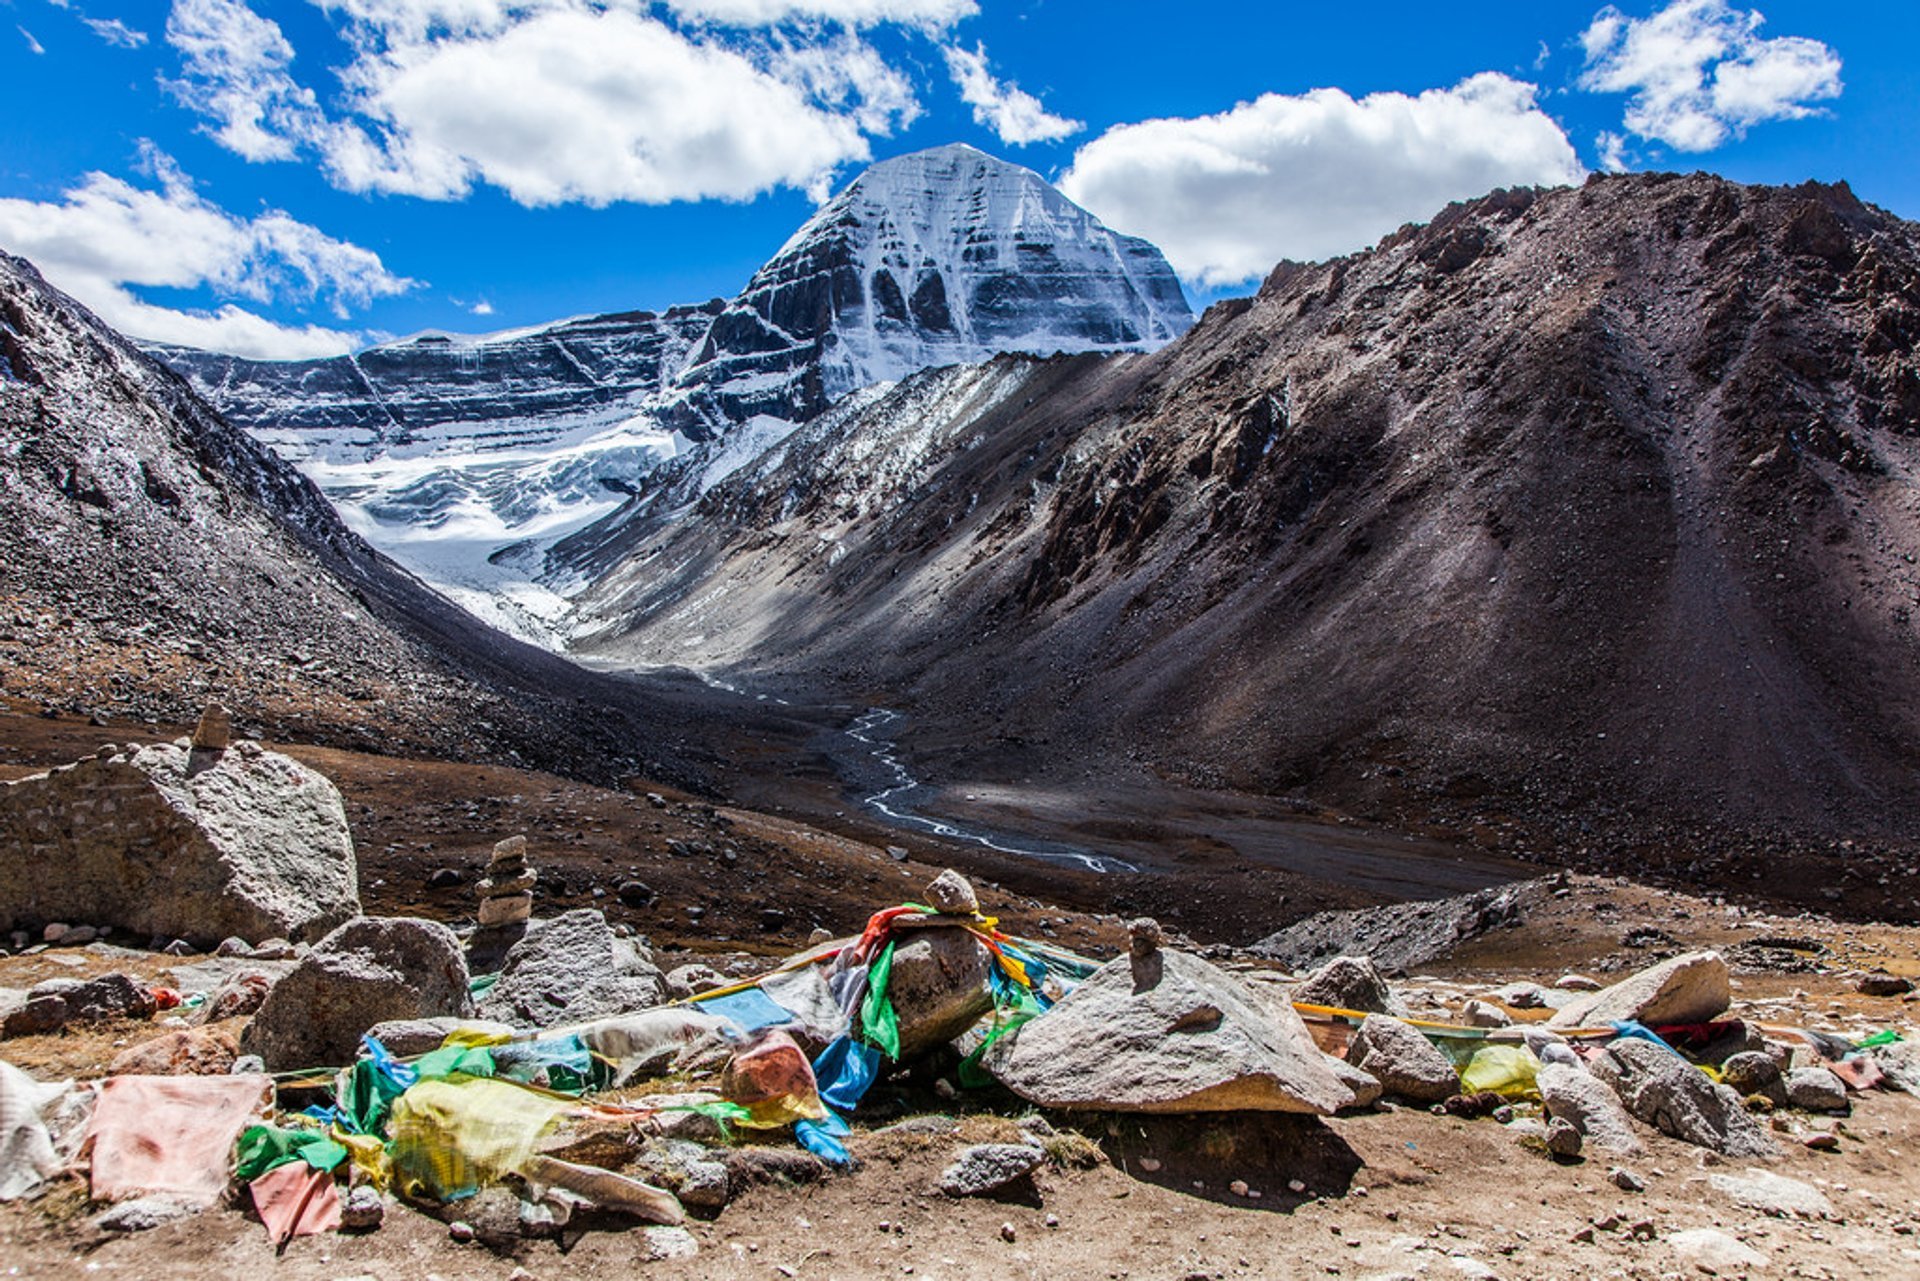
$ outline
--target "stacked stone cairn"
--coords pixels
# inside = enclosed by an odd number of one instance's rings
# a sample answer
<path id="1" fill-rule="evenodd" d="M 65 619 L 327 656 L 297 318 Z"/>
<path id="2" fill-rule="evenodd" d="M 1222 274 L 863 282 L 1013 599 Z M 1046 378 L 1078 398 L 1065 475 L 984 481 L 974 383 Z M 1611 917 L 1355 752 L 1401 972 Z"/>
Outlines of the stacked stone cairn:
<path id="1" fill-rule="evenodd" d="M 530 917 L 536 877 L 526 861 L 527 838 L 523 835 L 517 835 L 498 842 L 493 849 L 487 876 L 477 884 L 480 900 L 478 922 L 482 928 L 489 928 L 524 925 Z"/>

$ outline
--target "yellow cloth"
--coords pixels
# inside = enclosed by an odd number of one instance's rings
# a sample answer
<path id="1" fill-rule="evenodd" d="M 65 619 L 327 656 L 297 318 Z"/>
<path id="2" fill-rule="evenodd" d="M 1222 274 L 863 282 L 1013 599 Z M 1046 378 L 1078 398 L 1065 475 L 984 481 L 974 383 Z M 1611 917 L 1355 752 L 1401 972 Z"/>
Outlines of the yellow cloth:
<path id="1" fill-rule="evenodd" d="M 531 1154 L 540 1137 L 570 1108 L 571 1102 L 503 1079 L 455 1076 L 417 1082 L 395 1102 L 390 1125 L 390 1159 L 399 1191 L 410 1196 L 424 1196 L 443 1201 L 459 1199 L 517 1170 Z"/>

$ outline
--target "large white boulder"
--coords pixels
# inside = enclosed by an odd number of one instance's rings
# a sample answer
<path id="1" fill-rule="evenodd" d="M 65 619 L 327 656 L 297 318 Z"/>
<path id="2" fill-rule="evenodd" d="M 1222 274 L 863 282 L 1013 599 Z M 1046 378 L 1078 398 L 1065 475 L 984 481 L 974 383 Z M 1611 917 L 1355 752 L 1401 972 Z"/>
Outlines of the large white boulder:
<path id="1" fill-rule="evenodd" d="M 1255 995 L 1236 979 L 1196 956 L 1174 951 L 1156 950 L 1112 961 L 1092 974 L 1051 1010 L 999 1039 L 984 1058 L 985 1067 L 1019 1096 L 1048 1108 L 1171 1113 L 1262 1111 L 1329 1114 L 1354 1102 L 1354 1093 L 1335 1075 L 1297 1015 Z"/>
<path id="2" fill-rule="evenodd" d="M 1724 959 L 1715 951 L 1702 951 L 1674 957 L 1636 973 L 1610 987 L 1578 997 L 1557 1010 L 1547 1025 L 1554 1028 L 1607 1026 L 1615 1021 L 1636 1021 L 1649 1026 L 1711 1022 L 1727 1011 L 1731 1003 L 1731 976 Z"/>
<path id="3" fill-rule="evenodd" d="M 184 741 L 112 751 L 0 786 L 0 914 L 7 928 L 37 928 L 50 920 L 109 924 L 136 937 L 182 938 L 209 948 L 226 937 L 312 939 L 359 913 L 357 870 L 343 799 L 330 780 L 290 758 L 245 741 L 224 749 L 194 748 Z"/>

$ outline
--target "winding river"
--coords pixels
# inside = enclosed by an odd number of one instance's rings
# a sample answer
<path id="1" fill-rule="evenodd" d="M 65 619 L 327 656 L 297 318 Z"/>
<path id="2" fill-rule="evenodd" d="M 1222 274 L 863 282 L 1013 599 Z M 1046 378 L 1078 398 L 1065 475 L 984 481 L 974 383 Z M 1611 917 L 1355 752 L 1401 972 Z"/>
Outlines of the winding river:
<path id="1" fill-rule="evenodd" d="M 871 708 L 854 720 L 845 733 L 873 763 L 881 788 L 861 797 L 860 804 L 898 826 L 913 827 L 947 839 L 972 843 L 1003 853 L 1084 868 L 1101 873 L 1138 871 L 1135 865 L 1112 856 L 1096 854 L 1068 844 L 1022 838 L 1017 844 L 1013 838 L 916 813 L 910 801 L 926 786 L 913 777 L 900 757 L 889 733 L 906 720 L 904 714 L 887 708 Z M 860 792 L 873 783 L 848 778 Z"/>

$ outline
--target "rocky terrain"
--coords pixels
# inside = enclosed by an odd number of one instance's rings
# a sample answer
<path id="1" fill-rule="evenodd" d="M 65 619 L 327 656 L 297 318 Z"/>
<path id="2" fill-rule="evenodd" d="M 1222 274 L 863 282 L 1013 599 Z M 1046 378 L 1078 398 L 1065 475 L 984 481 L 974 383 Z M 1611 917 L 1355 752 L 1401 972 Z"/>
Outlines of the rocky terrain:
<path id="1" fill-rule="evenodd" d="M 731 301 L 585 318 L 479 338 L 433 332 L 323 361 L 265 362 L 179 348 L 151 348 L 229 418 L 305 470 L 378 546 L 494 623 L 549 644 L 565 631 L 566 578 L 547 572 L 545 546 L 619 505 L 664 461 L 679 458 L 710 482 L 848 394 L 931 366 L 982 361 L 1000 352 L 1142 351 L 1165 344 L 1193 323 L 1178 281 L 1156 247 L 1110 231 L 1031 171 L 957 144 L 876 163 L 818 211 Z"/>
<path id="2" fill-rule="evenodd" d="M 1918 1261 L 1911 1148 L 1920 1138 L 1914 1096 L 1885 1088 L 1838 1089 L 1801 1030 L 1858 1043 L 1889 1027 L 1912 1040 L 1911 978 L 1920 972 L 1915 931 L 1759 911 L 1611 879 L 1574 876 L 1513 885 L 1499 907 L 1438 904 L 1428 927 L 1365 914 L 1300 923 L 1296 939 L 1422 936 L 1436 949 L 1410 973 L 1267 958 L 1219 938 L 1167 935 L 1146 952 L 1210 978 L 1213 1019 L 1257 1023 L 1256 992 L 1388 1004 L 1414 1018 L 1457 1024 L 1503 1019 L 1541 1039 L 1546 1100 L 1450 1098 L 1429 1110 L 1380 1052 L 1359 1049 L 1382 1016 L 1348 1029 L 1312 1022 L 1313 1039 L 1394 1084 L 1391 1097 L 1321 1117 L 1263 1111 L 1190 1116 L 1036 1106 L 1000 1086 L 956 1088 L 954 1059 L 937 1055 L 883 1078 L 862 1100 L 845 1144 L 857 1165 L 832 1173 L 780 1131 L 668 1138 L 649 1120 L 568 1138 L 570 1157 L 676 1189 L 689 1214 L 677 1228 L 581 1208 L 557 1225 L 522 1212 L 518 1182 L 440 1206 L 429 1196 L 340 1195 L 357 1214 L 343 1230 L 296 1237 L 278 1248 L 238 1197 L 193 1214 L 151 1197 L 105 1205 L 70 1175 L 0 1209 L 0 1245 L 21 1276 L 63 1276 L 88 1265 L 163 1278 L 267 1270 L 288 1278 L 436 1274 L 490 1278 L 651 1276 L 958 1277 L 988 1265 L 1010 1276 L 1458 1275 L 1479 1277 L 1906 1276 Z M 387 986 L 405 911 L 420 945 L 471 931 L 480 854 L 505 830 L 558 824 L 526 852 L 541 874 L 535 916 L 580 930 L 598 913 L 551 896 L 599 863 L 580 856 L 590 839 L 633 852 L 611 876 L 698 889 L 713 906 L 689 928 L 680 887 L 636 908 L 608 895 L 613 938 L 647 950 L 620 963 L 685 985 L 763 973 L 823 923 L 834 933 L 925 885 L 928 863 L 740 810 L 716 836 L 708 808 L 668 794 L 597 814 L 581 837 L 583 793 L 542 776 L 496 769 L 486 787 L 512 807 L 450 811 L 433 821 L 439 847 L 398 862 L 366 844 L 445 782 L 444 766 L 326 750 L 302 753 L 341 779 L 360 842 L 368 919 L 353 929 L 382 942 L 333 981 Z M 228 945 L 220 956 L 155 954 L 73 927 L 0 962 L 0 1001 L 8 1010 L 4 1058 L 41 1082 L 140 1071 L 205 1072 L 289 1029 L 283 1004 L 312 1011 L 319 956 L 359 947 L 345 931 L 313 948 Z M 1689 1128 L 1704 1117 L 1613 1105 L 1621 1132 L 1560 1092 L 1568 1081 L 1603 1080 L 1609 1060 L 1684 1063 L 1643 1041 L 1617 1039 L 1584 1069 L 1559 1062 L 1546 1030 L 1558 1012 L 1624 1000 L 1646 1013 L 1721 1005 L 1790 1065 L 1767 1076 L 1768 1052 L 1746 1054 L 1754 1093 L 1726 1134 Z M 981 905 L 1020 935 L 1048 934 L 1123 968 L 1138 962 L 1140 933 L 1118 921 L 983 886 Z M 733 841 L 751 861 L 689 880 L 674 842 Z M 811 866 L 829 873 L 831 910 L 768 918 L 761 894 L 805 894 Z M 31 1032 L 15 1020 L 27 990 L 65 995 L 67 1024 Z M 1184 1031 L 1183 1061 L 1210 1063 L 1220 1049 L 1198 1025 Z M 152 989 L 210 994 L 206 1007 L 154 1011 Z M 48 732 L 83 739 L 89 727 L 34 721 L 40 756 L 59 758 Z M 112 1012 L 79 1003 L 112 992 L 146 1000 Z M 648 1081 L 601 1096 L 617 1107 L 661 1087 Z M 1721 1094 L 1688 1066 L 1697 1102 Z M 1912 1056 L 1895 1042 L 1884 1061 L 1904 1072 Z M 464 869 L 464 884 L 446 885 L 428 869 Z M 696 1070 L 671 1078 L 675 1089 L 714 1079 Z M 283 1115 L 309 1096 L 290 1078 Z"/>
<path id="3" fill-rule="evenodd" d="M 995 364 L 922 374 L 855 412 L 829 417 L 708 492 L 683 520 L 638 501 L 566 546 L 598 579 L 580 599 L 586 653 L 614 662 L 716 664 L 741 683 L 822 685 L 911 714 L 903 742 L 929 773 L 1032 796 L 1115 776 L 1283 796 L 1513 852 L 1828 901 L 1852 896 L 1902 918 L 1920 911 L 1913 861 L 1916 763 L 1914 441 L 1920 422 L 1920 232 L 1836 187 L 1754 188 L 1707 176 L 1597 177 L 1578 190 L 1494 193 L 1344 260 L 1278 267 L 1254 298 L 1216 305 L 1182 340 L 1149 357 Z"/>
<path id="4" fill-rule="evenodd" d="M 208 701 L 223 699 L 240 712 L 241 729 L 386 750 L 547 763 L 603 778 L 615 778 L 647 759 L 660 777 L 698 778 L 703 749 L 682 740 L 690 708 L 709 705 L 700 692 L 601 677 L 489 630 L 353 535 L 313 484 L 211 410 L 189 387 L 44 282 L 24 260 L 0 256 L 0 434 L 9 462 L 0 478 L 0 664 L 7 696 L 49 710 L 191 724 Z"/>

